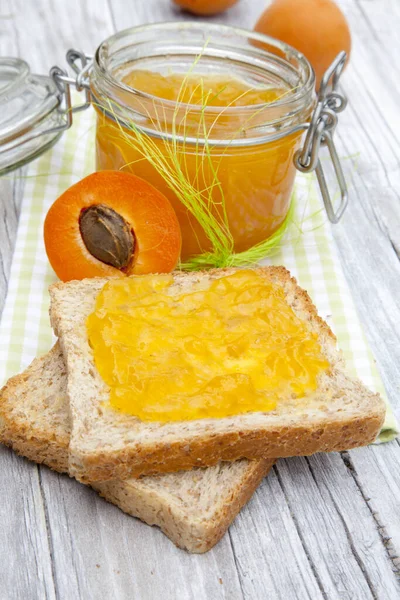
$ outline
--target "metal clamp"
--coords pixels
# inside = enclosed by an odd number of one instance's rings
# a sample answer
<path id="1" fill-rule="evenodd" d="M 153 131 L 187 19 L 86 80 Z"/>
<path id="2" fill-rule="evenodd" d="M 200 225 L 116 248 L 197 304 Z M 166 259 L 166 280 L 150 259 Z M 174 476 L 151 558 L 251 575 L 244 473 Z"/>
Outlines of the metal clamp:
<path id="1" fill-rule="evenodd" d="M 73 113 L 84 110 L 90 106 L 90 92 L 89 75 L 93 60 L 93 57 L 72 49 L 70 49 L 66 55 L 67 62 L 75 73 L 76 77 L 69 77 L 66 71 L 57 66 L 52 67 L 50 71 L 50 76 L 53 80 L 59 92 L 59 96 L 60 104 L 58 110 L 62 113 L 65 118 L 62 124 L 47 130 L 45 133 L 61 132 L 70 128 L 73 120 Z M 76 106 L 72 106 L 71 93 L 71 87 L 74 87 L 76 90 L 85 94 L 83 103 Z"/>
<path id="2" fill-rule="evenodd" d="M 343 111 L 348 103 L 346 97 L 338 91 L 338 83 L 346 61 L 346 52 L 341 52 L 325 73 L 321 83 L 318 95 L 318 101 L 313 113 L 311 121 L 308 128 L 303 147 L 295 153 L 294 162 L 297 169 L 302 172 L 311 172 L 315 170 L 328 217 L 332 223 L 338 223 L 348 205 L 348 192 L 341 164 L 333 140 L 333 136 L 338 120 L 337 114 Z M 320 146 L 327 146 L 340 189 L 341 199 L 339 206 L 335 211 L 327 184 L 323 168 L 319 156 Z M 328 86 L 332 79 L 332 87 Z"/>

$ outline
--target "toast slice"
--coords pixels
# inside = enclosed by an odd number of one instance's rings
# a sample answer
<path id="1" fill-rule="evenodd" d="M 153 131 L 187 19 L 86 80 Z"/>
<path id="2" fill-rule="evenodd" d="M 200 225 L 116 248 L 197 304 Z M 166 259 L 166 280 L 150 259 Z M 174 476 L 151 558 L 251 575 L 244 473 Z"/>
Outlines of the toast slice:
<path id="1" fill-rule="evenodd" d="M 135 417 L 123 414 L 108 407 L 109 390 L 96 369 L 86 330 L 86 318 L 93 311 L 97 295 L 107 280 L 102 278 L 55 284 L 50 288 L 51 302 L 50 315 L 53 328 L 60 341 L 68 374 L 68 392 L 73 422 L 70 446 L 70 472 L 81 481 L 101 481 L 189 469 L 198 466 L 211 466 L 222 460 L 271 458 L 306 455 L 321 451 L 338 451 L 368 444 L 376 438 L 384 419 L 385 405 L 379 395 L 371 393 L 360 381 L 346 374 L 341 354 L 336 350 L 336 340 L 327 324 L 321 319 L 307 294 L 282 266 L 255 269 L 260 275 L 282 287 L 287 301 L 293 310 L 318 337 L 323 352 L 332 367 L 320 375 L 316 392 L 300 400 L 282 399 L 275 410 L 268 412 L 253 412 L 231 417 L 164 423 L 144 422 Z M 233 273 L 236 269 L 217 269 L 212 271 L 174 274 L 174 283 L 169 293 L 190 291 L 195 283 L 207 287 L 213 280 Z"/>
<path id="2" fill-rule="evenodd" d="M 206 552 L 219 541 L 241 508 L 249 499 L 274 462 L 269 459 L 256 461 L 243 460 L 232 463 L 225 463 L 209 468 L 123 481 L 113 481 L 92 485 L 105 499 L 120 507 L 123 511 L 140 519 L 150 525 L 157 525 L 177 546 L 194 553 Z M 58 472 L 68 472 L 68 450 L 70 435 L 70 418 L 66 390 L 66 372 L 60 348 L 57 344 L 45 357 L 35 360 L 25 372 L 11 379 L 0 393 L 0 441 L 10 446 L 20 454 L 36 462 L 45 464 Z"/>

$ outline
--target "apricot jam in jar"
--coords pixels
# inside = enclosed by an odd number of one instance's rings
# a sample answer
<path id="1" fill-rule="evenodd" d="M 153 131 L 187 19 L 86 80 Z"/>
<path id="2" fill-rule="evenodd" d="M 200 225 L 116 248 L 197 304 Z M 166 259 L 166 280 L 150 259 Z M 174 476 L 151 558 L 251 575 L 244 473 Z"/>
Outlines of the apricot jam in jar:
<path id="1" fill-rule="evenodd" d="M 232 252 L 242 252 L 267 239 L 282 226 L 288 213 L 296 170 L 293 159 L 316 102 L 314 74 L 308 62 L 300 53 L 277 40 L 236 28 L 204 23 L 163 23 L 126 30 L 106 40 L 97 50 L 90 76 L 92 103 L 97 112 L 96 150 L 97 170 L 118 169 L 131 172 L 149 181 L 169 198 L 175 208 L 182 230 L 182 260 L 216 249 L 222 237 L 230 243 Z"/>

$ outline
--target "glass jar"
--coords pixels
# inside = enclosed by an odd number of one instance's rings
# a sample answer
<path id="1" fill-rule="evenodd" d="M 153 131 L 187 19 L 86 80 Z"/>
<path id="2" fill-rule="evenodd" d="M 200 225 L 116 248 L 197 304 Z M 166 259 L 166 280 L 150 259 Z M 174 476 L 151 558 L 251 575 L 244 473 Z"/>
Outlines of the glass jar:
<path id="1" fill-rule="evenodd" d="M 72 126 L 74 113 L 93 105 L 97 115 L 96 143 L 97 169 L 125 169 L 147 179 L 169 197 L 177 213 L 182 229 L 183 259 L 215 249 L 224 244 L 232 253 L 245 251 L 282 229 L 288 214 L 296 168 L 304 172 L 315 170 L 329 219 L 337 223 L 347 206 L 347 189 L 332 137 L 337 123 L 337 114 L 346 107 L 346 99 L 338 92 L 338 81 L 346 60 L 345 52 L 340 54 L 325 74 L 317 97 L 314 90 L 315 76 L 305 56 L 285 44 L 261 34 L 223 25 L 184 22 L 147 25 L 123 31 L 102 42 L 93 58 L 75 50 L 68 51 L 66 57 L 74 76 L 59 67 L 53 67 L 48 77 L 31 75 L 27 64 L 18 59 L 0 59 L 0 174 L 17 167 L 37 156 L 57 140 L 63 131 Z M 162 75 L 168 73 L 200 75 L 240 80 L 250 89 L 274 88 L 283 90 L 282 94 L 271 102 L 252 105 L 218 107 L 173 101 L 130 87 L 123 79 L 135 69 Z M 337 210 L 333 207 L 319 156 L 320 145 L 328 147 L 341 192 L 341 199 Z M 85 95 L 83 104 L 73 106 L 70 93 L 73 87 Z"/>
<path id="2" fill-rule="evenodd" d="M 309 122 L 316 101 L 314 73 L 305 57 L 285 44 L 262 35 L 231 27 L 202 23 L 165 23 L 139 27 L 119 33 L 102 43 L 95 55 L 90 81 L 92 97 L 97 114 L 96 149 L 97 169 L 119 169 L 139 175 L 160 189 L 172 201 L 182 229 L 182 259 L 212 249 L 212 243 L 201 224 L 173 188 L 167 173 L 154 166 L 154 161 L 143 156 L 142 149 L 133 139 L 139 130 L 151 138 L 152 150 L 171 164 L 201 196 L 197 201 L 207 203 L 222 228 L 227 227 L 233 239 L 235 252 L 241 252 L 271 236 L 282 224 L 288 214 L 295 174 L 293 157 L 301 142 L 304 128 L 299 126 Z M 204 106 L 167 100 L 130 87 L 124 82 L 124 78 L 135 69 L 163 75 L 170 73 L 217 76 L 223 79 L 234 76 L 253 89 L 270 87 L 284 89 L 285 93 L 275 101 L 265 104 L 232 107 Z"/>
<path id="3" fill-rule="evenodd" d="M 28 64 L 20 58 L 0 58 L 0 174 L 4 174 L 13 169 L 22 166 L 49 148 L 59 139 L 64 120 L 63 115 L 56 110 L 60 103 L 60 91 L 52 78 L 31 74 Z"/>

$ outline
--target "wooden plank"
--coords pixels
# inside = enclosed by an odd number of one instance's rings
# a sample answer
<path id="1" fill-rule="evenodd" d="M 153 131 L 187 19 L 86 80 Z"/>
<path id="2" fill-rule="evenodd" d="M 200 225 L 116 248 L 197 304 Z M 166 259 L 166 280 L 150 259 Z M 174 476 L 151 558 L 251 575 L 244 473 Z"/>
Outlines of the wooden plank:
<path id="1" fill-rule="evenodd" d="M 260 487 L 250 505 L 242 511 L 232 528 L 231 532 L 245 596 L 251 598 L 266 597 L 277 598 L 319 598 L 340 599 L 395 598 L 400 594 L 400 588 L 387 557 L 387 553 L 368 507 L 360 496 L 355 482 L 338 454 L 332 454 L 278 461 L 274 474 L 269 476 Z M 315 589 L 308 588 L 306 597 L 302 577 L 309 586 L 319 586 Z M 265 596 L 260 595 L 261 590 L 265 591 Z"/>
<path id="2" fill-rule="evenodd" d="M 400 203 L 399 199 L 400 181 L 400 136 L 398 66 L 395 61 L 386 60 L 388 56 L 394 56 L 400 52 L 399 38 L 395 33 L 400 25 L 399 3 L 388 0 L 363 2 L 348 0 L 342 4 L 351 22 L 354 42 L 352 61 L 343 79 L 350 101 L 348 110 L 342 114 L 337 136 L 340 155 L 355 156 L 346 167 L 352 180 L 349 208 L 342 223 L 333 230 L 344 270 L 391 402 L 400 417 L 399 381 L 400 377 L 400 306 L 398 300 L 400 293 Z M 352 451 L 345 456 L 349 471 L 368 506 L 395 567 L 399 567 L 400 541 L 400 482 L 398 477 L 400 456 L 398 442 L 387 445 Z"/>
<path id="3" fill-rule="evenodd" d="M 316 600 L 325 597 L 325 586 L 319 575 L 319 564 L 315 565 L 307 554 L 303 541 L 303 532 L 298 529 L 295 516 L 286 499 L 275 470 L 263 482 L 248 505 L 243 509 L 230 529 L 230 533 L 245 598 L 265 600 L 265 598 L 282 599 L 301 599 L 312 598 Z"/>
<path id="4" fill-rule="evenodd" d="M 242 594 L 228 535 L 224 538 L 215 550 L 204 555 L 190 555 L 178 549 L 156 528 L 151 528 L 128 516 L 102 499 L 92 490 L 64 476 L 60 476 L 48 470 L 43 470 L 43 487 L 47 499 L 54 560 L 58 588 L 62 598 L 147 598 L 150 591 L 152 600 L 175 599 L 178 589 L 180 598 L 215 598 L 242 599 Z"/>
<path id="5" fill-rule="evenodd" d="M 38 467 L 34 464 L 18 457 L 7 448 L 0 446 L 0 491 L 1 495 L 0 514 L 0 597 L 5 600 L 18 600 L 25 598 L 36 600 L 51 600 L 57 597 L 53 578 L 51 557 L 49 548 L 45 501 L 43 495 Z"/>
<path id="6" fill-rule="evenodd" d="M 344 78 L 344 88 L 350 98 L 349 108 L 342 115 L 337 137 L 340 155 L 353 157 L 347 164 L 348 175 L 352 181 L 349 208 L 341 224 L 333 229 L 345 273 L 353 294 L 370 343 L 383 377 L 392 405 L 397 408 L 399 401 L 398 381 L 400 374 L 400 307 L 397 299 L 400 295 L 400 191 L 400 120 L 398 114 L 398 103 L 399 91 L 392 84 L 397 67 L 389 61 L 382 67 L 381 37 L 383 45 L 386 35 L 386 15 L 390 14 L 394 32 L 400 25 L 400 13 L 389 0 L 373 2 L 343 2 L 351 18 L 354 43 L 352 61 Z M 366 10 L 371 13 L 370 19 L 365 18 Z M 371 27 L 376 29 L 375 37 L 371 35 Z"/>
<path id="7" fill-rule="evenodd" d="M 52 599 L 56 597 L 46 519 L 46 508 L 37 466 L 17 457 L 8 449 L 0 446 L 0 491 L 2 499 L 0 506 L 0 597 L 11 600 L 29 597 L 33 600 Z M 4 303 L 16 236 L 26 170 L 0 177 L 0 314 Z M 0 13 L 0 55 L 5 56 L 15 56 L 19 54 L 18 34 L 16 30 L 12 3 L 3 0 Z"/>
<path id="8" fill-rule="evenodd" d="M 18 32 L 15 25 L 15 14 L 12 0 L 2 0 L 0 8 L 0 56 L 19 56 L 19 39 Z"/>
<path id="9" fill-rule="evenodd" d="M 357 449 L 345 454 L 344 457 L 350 473 L 358 487 L 375 521 L 388 553 L 392 561 L 394 569 L 399 573 L 400 568 L 400 460 L 399 441 L 397 440 L 391 443 L 382 445 L 378 447 L 372 446 L 365 449 Z"/>
<path id="10" fill-rule="evenodd" d="M 350 287 L 369 342 L 381 373 L 392 405 L 398 411 L 399 397 L 398 383 L 400 374 L 400 316 L 398 298 L 400 294 L 400 263 L 388 234 L 380 227 L 380 219 L 375 218 L 375 211 L 382 213 L 383 207 L 373 206 L 374 199 L 385 193 L 383 188 L 377 197 L 376 191 L 371 193 L 368 181 L 373 185 L 374 177 L 354 173 L 350 205 L 342 223 L 333 232 L 345 274 Z"/>
<path id="11" fill-rule="evenodd" d="M 331 589 L 326 585 L 326 593 L 329 598 L 396 598 L 400 592 L 399 584 L 392 572 L 392 566 L 387 559 L 386 549 L 374 524 L 373 516 L 359 493 L 353 477 L 338 454 L 321 454 L 308 458 L 292 459 L 279 466 L 282 473 L 282 484 L 286 490 L 289 503 L 296 504 L 299 495 L 304 494 L 309 497 L 301 505 L 301 510 L 296 514 L 302 531 L 310 531 L 310 535 L 306 538 L 310 555 L 314 555 L 318 561 L 318 572 L 322 573 L 326 568 L 326 577 L 331 579 Z"/>
<path id="12" fill-rule="evenodd" d="M 61 1 L 54 2 L 43 0 L 32 2 L 26 2 L 22 0 L 12 0 L 12 10 L 14 27 L 19 41 L 19 55 L 29 62 L 32 71 L 45 75 L 54 64 L 66 69 L 65 53 L 70 48 L 75 48 L 93 54 L 100 42 L 108 37 L 114 31 L 107 2 L 103 0 L 96 2 L 83 2 L 79 0 Z"/>

